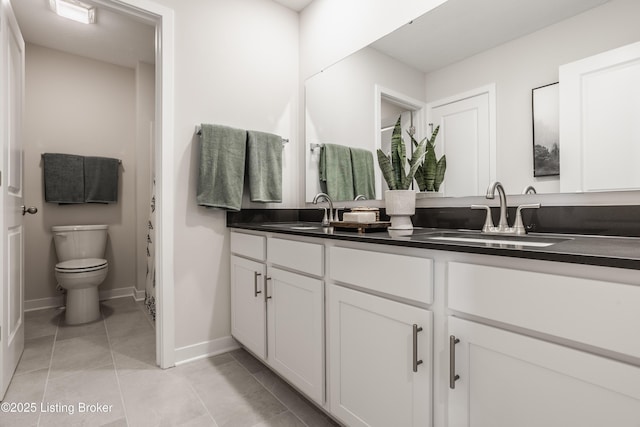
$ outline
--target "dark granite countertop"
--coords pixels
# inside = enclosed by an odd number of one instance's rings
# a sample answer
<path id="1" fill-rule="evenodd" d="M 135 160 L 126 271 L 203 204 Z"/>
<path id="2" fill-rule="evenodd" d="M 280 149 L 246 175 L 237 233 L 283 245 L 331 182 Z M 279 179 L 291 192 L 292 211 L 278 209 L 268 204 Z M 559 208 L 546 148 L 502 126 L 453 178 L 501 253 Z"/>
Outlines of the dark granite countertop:
<path id="1" fill-rule="evenodd" d="M 532 233 L 526 238 L 540 241 L 557 239 L 558 243 L 542 247 L 523 246 L 518 244 L 502 244 L 482 242 L 463 242 L 425 238 L 429 233 L 454 232 L 459 231 L 439 228 L 416 228 L 411 236 L 391 236 L 388 231 L 379 231 L 360 234 L 356 231 L 347 231 L 331 228 L 320 227 L 318 222 L 290 221 L 286 223 L 266 222 L 228 223 L 230 228 L 332 239 L 446 251 L 511 257 L 540 260 L 640 270 L 640 238 L 634 237 L 592 236 L 573 234 Z M 471 237 L 480 235 L 476 230 L 465 230 Z"/>

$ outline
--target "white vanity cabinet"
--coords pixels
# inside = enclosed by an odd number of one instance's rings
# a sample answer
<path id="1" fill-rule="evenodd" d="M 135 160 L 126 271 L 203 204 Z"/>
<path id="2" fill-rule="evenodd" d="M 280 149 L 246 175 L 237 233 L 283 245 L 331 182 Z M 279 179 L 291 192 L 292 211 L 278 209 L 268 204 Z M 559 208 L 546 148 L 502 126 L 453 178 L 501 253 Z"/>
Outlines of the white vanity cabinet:
<path id="1" fill-rule="evenodd" d="M 448 426 L 453 427 L 571 426 L 590 427 L 608 426 L 625 427 L 638 426 L 640 422 L 640 367 L 614 359 L 640 356 L 638 333 L 640 326 L 640 287 L 621 283 L 467 263 L 450 262 L 447 267 L 448 305 L 453 315 L 448 316 L 449 356 Z M 475 321 L 458 318 L 468 315 L 479 319 Z"/>
<path id="2" fill-rule="evenodd" d="M 266 241 L 264 236 L 232 232 L 230 237 L 231 243 L 231 258 L 230 262 L 231 270 L 231 335 L 257 356 L 264 359 L 266 355 L 266 317 L 264 293 L 266 272 Z"/>
<path id="3" fill-rule="evenodd" d="M 459 341 L 454 346 L 455 363 L 452 367 L 460 378 L 454 381 L 455 389 L 450 389 L 448 413 L 450 427 L 571 427 L 600 427 L 605 426 L 628 427 L 637 426 L 640 421 L 640 368 L 585 352 L 474 322 L 451 317 L 449 321 L 449 334 Z"/>
<path id="4" fill-rule="evenodd" d="M 328 331 L 330 412 L 348 426 L 432 426 L 432 369 L 433 315 L 425 306 L 432 300 L 432 259 L 380 252 L 381 246 L 372 246 L 372 250 L 335 247 L 329 249 L 330 278 L 334 283 L 328 286 Z"/>
<path id="5" fill-rule="evenodd" d="M 231 231 L 231 312 L 233 337 L 311 399 L 320 405 L 324 405 L 325 382 L 324 365 L 324 283 L 321 277 L 324 270 L 324 248 L 322 244 Z"/>
<path id="6" fill-rule="evenodd" d="M 321 244 L 269 237 L 267 250 L 269 263 L 267 279 L 267 306 L 268 344 L 267 361 L 269 365 L 310 398 L 322 406 L 324 402 L 324 360 L 324 282 L 318 277 L 300 273 L 311 273 L 319 277 L 324 270 L 324 246 Z"/>

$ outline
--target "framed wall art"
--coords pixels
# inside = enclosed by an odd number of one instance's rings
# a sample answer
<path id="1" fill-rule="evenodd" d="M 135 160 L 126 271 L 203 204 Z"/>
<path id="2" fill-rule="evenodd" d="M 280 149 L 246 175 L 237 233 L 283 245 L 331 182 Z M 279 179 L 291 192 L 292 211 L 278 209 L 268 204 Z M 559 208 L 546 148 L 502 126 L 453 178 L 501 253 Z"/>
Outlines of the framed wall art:
<path id="1" fill-rule="evenodd" d="M 559 163 L 560 148 L 559 133 L 559 85 L 558 82 L 532 89 L 532 108 L 533 130 L 533 177 L 552 176 L 560 174 Z"/>

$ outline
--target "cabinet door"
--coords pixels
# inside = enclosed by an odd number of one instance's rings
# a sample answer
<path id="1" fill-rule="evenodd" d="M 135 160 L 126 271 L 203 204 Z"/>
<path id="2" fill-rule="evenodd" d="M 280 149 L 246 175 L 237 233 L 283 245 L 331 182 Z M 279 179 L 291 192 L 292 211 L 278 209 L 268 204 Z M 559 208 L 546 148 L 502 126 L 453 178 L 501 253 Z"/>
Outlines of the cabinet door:
<path id="1" fill-rule="evenodd" d="M 324 290 L 323 281 L 271 267 L 267 280 L 268 346 L 268 360 L 269 365 L 310 398 L 322 405 L 324 401 L 324 341 L 323 314 Z"/>
<path id="2" fill-rule="evenodd" d="M 637 427 L 640 422 L 640 368 L 555 344 L 456 318 L 449 317 L 449 334 L 460 340 L 454 347 L 455 373 L 459 378 L 455 383 L 455 388 L 449 390 L 449 427 L 481 427 L 566 427 L 570 426 L 591 427 L 613 426 L 620 427 Z"/>
<path id="3" fill-rule="evenodd" d="M 431 402 L 432 378 L 432 312 L 331 284 L 329 288 L 329 312 L 330 392 L 331 412 L 348 426 L 394 426 L 398 427 L 409 426 L 423 427 L 432 425 Z M 417 361 L 421 360 L 414 372 L 414 347 Z M 415 332 L 416 341 L 414 345 L 414 326 L 423 330 Z"/>
<path id="4" fill-rule="evenodd" d="M 264 289 L 265 265 L 263 264 L 231 255 L 231 320 L 232 336 L 255 354 L 264 359 L 266 355 L 266 319 Z"/>

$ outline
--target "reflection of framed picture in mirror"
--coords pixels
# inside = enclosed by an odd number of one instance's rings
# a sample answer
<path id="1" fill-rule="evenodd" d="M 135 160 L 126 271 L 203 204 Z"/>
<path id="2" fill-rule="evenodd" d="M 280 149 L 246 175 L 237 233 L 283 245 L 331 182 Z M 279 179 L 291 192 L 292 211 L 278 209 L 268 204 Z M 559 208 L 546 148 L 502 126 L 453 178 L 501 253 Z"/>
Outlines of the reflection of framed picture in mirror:
<path id="1" fill-rule="evenodd" d="M 560 175 L 559 164 L 559 86 L 558 82 L 532 89 L 533 145 L 534 172 L 533 173 L 534 177 Z"/>

